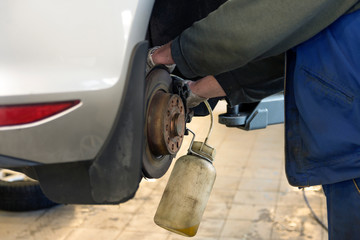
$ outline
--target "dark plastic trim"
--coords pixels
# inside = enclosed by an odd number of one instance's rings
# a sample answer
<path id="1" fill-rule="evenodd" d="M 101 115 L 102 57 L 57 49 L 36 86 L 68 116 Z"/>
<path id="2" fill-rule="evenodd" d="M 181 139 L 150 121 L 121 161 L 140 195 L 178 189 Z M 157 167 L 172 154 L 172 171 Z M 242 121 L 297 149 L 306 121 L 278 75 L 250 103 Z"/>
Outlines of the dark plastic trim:
<path id="1" fill-rule="evenodd" d="M 16 158 L 8 156 L 0 155 L 0 168 L 11 168 L 18 167 L 35 166 L 40 164 L 38 163 L 27 160 Z"/>

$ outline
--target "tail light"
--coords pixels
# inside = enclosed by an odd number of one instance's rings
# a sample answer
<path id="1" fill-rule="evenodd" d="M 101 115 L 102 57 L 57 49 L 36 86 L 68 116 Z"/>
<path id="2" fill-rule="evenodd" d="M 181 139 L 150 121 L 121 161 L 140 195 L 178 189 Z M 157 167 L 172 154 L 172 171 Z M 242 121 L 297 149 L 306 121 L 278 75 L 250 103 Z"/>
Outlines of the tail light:
<path id="1" fill-rule="evenodd" d="M 30 104 L 8 105 L 0 105 L 0 127 L 7 126 L 11 126 L 31 123 L 45 119 L 62 112 L 70 108 L 71 108 L 80 103 L 80 100 L 71 100 L 73 101 L 57 102 L 44 103 Z"/>

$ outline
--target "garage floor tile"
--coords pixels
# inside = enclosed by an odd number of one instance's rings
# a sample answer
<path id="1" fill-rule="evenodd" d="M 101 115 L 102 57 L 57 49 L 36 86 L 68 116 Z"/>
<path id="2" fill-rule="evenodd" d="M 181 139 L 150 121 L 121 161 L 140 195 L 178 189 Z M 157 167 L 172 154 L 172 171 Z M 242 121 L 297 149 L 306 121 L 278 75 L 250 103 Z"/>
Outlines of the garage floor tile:
<path id="1" fill-rule="evenodd" d="M 213 133 L 208 143 L 217 149 L 214 165 L 217 170 L 217 178 L 197 234 L 192 240 L 284 240 L 294 239 L 299 240 L 312 239 L 327 240 L 327 234 L 313 218 L 304 201 L 302 191 L 289 185 L 284 174 L 284 128 L 283 124 L 270 126 L 265 129 L 252 131 L 245 131 L 234 128 L 228 128 L 217 123 L 217 115 L 226 111 L 226 102 L 221 102 L 215 110 L 215 123 Z M 89 240 L 184 240 L 188 238 L 169 232 L 159 227 L 153 222 L 153 218 L 165 187 L 171 171 L 162 178 L 155 181 L 142 181 L 135 198 L 123 204 L 117 205 L 62 205 L 49 209 L 38 211 L 13 213 L 0 210 L 0 240 L 28 239 L 41 240 L 76 240 L 80 239 Z M 320 187 L 306 190 L 306 195 L 317 216 L 326 223 L 326 202 Z M 197 133 L 196 140 L 203 140 L 207 134 L 209 123 L 209 117 L 195 118 L 188 127 Z M 187 136 L 177 157 L 185 155 L 192 138 Z"/>

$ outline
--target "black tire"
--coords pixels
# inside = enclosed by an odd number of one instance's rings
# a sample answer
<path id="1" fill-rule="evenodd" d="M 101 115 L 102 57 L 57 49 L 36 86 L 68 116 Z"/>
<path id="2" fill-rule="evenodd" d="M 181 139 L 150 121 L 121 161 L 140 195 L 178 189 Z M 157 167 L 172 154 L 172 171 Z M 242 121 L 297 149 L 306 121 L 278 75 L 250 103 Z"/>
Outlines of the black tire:
<path id="1" fill-rule="evenodd" d="M 143 164 L 142 169 L 143 174 L 146 178 L 155 179 L 162 177 L 166 173 L 169 168 L 174 157 L 174 155 L 155 156 L 151 151 L 148 144 L 147 137 L 147 132 L 145 127 L 144 132 L 145 140 L 143 145 L 144 147 L 142 163 Z M 172 80 L 170 75 L 168 71 L 159 66 L 152 69 L 148 74 L 146 78 L 145 107 L 145 120 L 147 123 L 147 115 L 151 100 L 156 92 L 161 91 L 168 93 L 172 92 Z"/>
<path id="2" fill-rule="evenodd" d="M 51 207 L 57 205 L 57 204 L 48 199 L 43 193 L 38 182 L 34 181 L 25 181 L 7 182 L 0 180 L 0 209 L 10 211 L 26 211 L 37 210 Z"/>

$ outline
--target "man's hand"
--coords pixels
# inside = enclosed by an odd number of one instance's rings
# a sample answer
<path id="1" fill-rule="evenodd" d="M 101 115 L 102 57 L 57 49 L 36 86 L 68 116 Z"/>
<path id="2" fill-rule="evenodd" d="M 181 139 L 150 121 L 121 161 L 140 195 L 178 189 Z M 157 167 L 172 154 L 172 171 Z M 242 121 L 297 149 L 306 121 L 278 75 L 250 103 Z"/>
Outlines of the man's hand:
<path id="1" fill-rule="evenodd" d="M 165 52 L 167 47 L 167 45 L 163 45 L 165 46 L 156 46 L 148 50 L 147 60 L 146 69 L 146 74 L 154 67 L 161 64 L 165 66 L 169 72 L 170 73 L 173 71 L 176 65 L 174 64 L 166 64 L 167 61 L 163 60 L 162 59 L 158 60 L 161 55 L 163 55 L 162 52 Z M 157 56 L 157 59 L 155 59 L 155 56 Z M 156 54 L 159 52 L 160 52 L 160 54 Z"/>
<path id="2" fill-rule="evenodd" d="M 186 106 L 189 108 L 193 108 L 197 106 L 207 99 L 196 94 L 191 90 L 191 85 L 195 82 L 190 80 L 185 80 L 177 76 L 173 75 L 172 76 L 173 80 L 174 88 L 181 89 L 183 89 L 183 91 L 188 93 L 186 97 Z"/>

